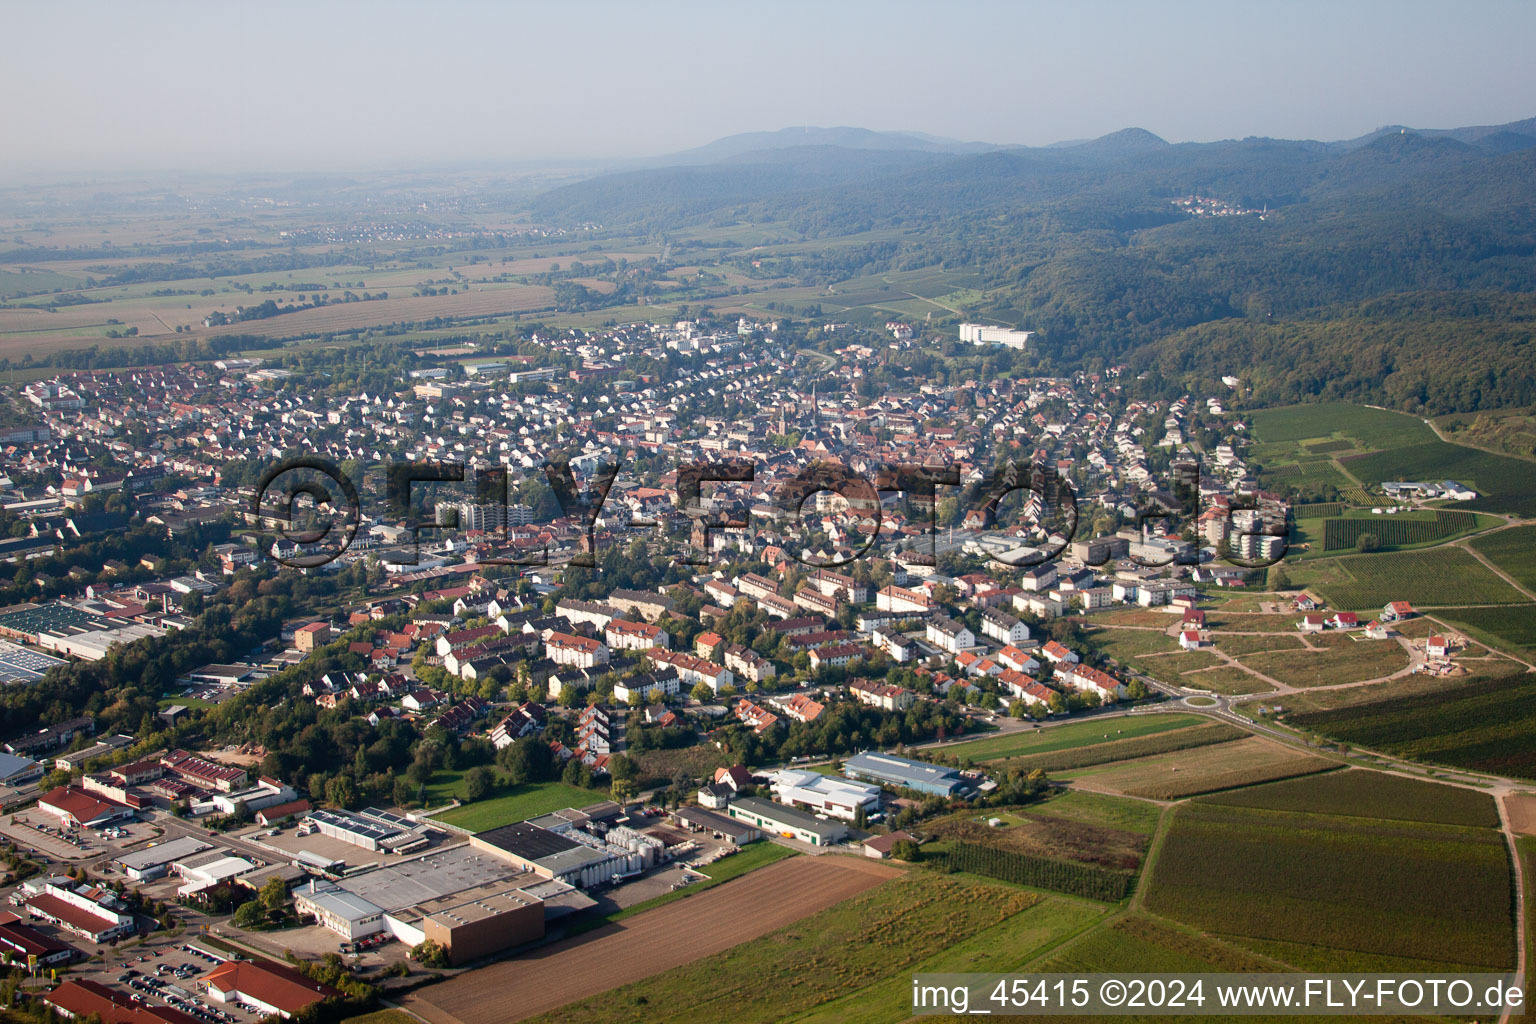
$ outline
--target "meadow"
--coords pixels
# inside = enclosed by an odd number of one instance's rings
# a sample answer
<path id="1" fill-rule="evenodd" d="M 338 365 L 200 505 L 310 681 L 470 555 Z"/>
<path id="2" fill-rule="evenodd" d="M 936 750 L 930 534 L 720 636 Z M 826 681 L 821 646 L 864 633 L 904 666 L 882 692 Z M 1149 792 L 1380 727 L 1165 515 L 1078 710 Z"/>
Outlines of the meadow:
<path id="1" fill-rule="evenodd" d="M 1523 676 L 1446 684 L 1440 692 L 1424 694 L 1411 700 L 1388 699 L 1341 708 L 1291 715 L 1290 723 L 1340 740 L 1404 757 L 1536 781 L 1536 680 Z"/>
<path id="2" fill-rule="evenodd" d="M 1190 673 L 1181 678 L 1180 685 L 1186 688 L 1202 690 L 1224 695 L 1262 694 L 1274 692 L 1275 687 L 1257 677 L 1232 666 L 1222 665 L 1212 669 Z"/>
<path id="3" fill-rule="evenodd" d="M 1448 966 L 1502 970 L 1513 964 L 1513 939 L 1510 865 L 1500 833 L 1489 829 L 1226 806 L 1210 801 L 1195 801 L 1178 807 L 1149 882 L 1148 909 L 1219 936 L 1229 936 L 1304 969 L 1358 970 L 1425 969 Z"/>

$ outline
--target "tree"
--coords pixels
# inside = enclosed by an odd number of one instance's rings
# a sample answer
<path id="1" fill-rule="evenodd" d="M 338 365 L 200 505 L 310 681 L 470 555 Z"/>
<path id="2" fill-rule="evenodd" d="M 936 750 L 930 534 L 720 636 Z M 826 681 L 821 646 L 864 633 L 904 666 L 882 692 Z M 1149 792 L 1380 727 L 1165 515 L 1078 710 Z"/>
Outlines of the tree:
<path id="1" fill-rule="evenodd" d="M 281 877 L 273 877 L 263 884 L 259 892 L 259 900 L 264 908 L 273 913 L 281 912 L 287 902 L 288 896 L 287 884 Z"/>
<path id="2" fill-rule="evenodd" d="M 1378 536 L 1374 533 L 1368 531 L 1361 533 L 1358 537 L 1356 543 L 1357 549 L 1360 553 L 1372 553 L 1378 551 L 1381 545 Z"/>
<path id="3" fill-rule="evenodd" d="M 921 858 L 921 853 L 917 843 L 911 840 L 904 839 L 897 842 L 893 846 L 891 852 L 891 858 L 907 862 L 918 862 Z"/>
<path id="4" fill-rule="evenodd" d="M 1269 588 L 1274 591 L 1282 591 L 1291 589 L 1292 582 L 1283 565 L 1278 564 L 1269 571 Z"/>
<path id="5" fill-rule="evenodd" d="M 260 900 L 251 900 L 238 907 L 233 918 L 233 922 L 237 927 L 246 928 L 252 928 L 265 922 L 267 915 L 267 911 Z"/>
<path id="6" fill-rule="evenodd" d="M 428 939 L 412 949 L 409 956 L 424 966 L 432 968 L 445 968 L 449 966 L 449 961 L 446 949 L 433 940 Z"/>
<path id="7" fill-rule="evenodd" d="M 691 692 L 692 699 L 700 703 L 708 703 L 714 696 L 714 692 L 709 688 L 707 684 L 701 681 L 694 686 Z"/>
<path id="8" fill-rule="evenodd" d="M 465 792 L 466 800 L 471 802 L 483 799 L 490 794 L 494 787 L 494 774 L 489 767 L 482 765 L 471 769 L 465 776 Z"/>

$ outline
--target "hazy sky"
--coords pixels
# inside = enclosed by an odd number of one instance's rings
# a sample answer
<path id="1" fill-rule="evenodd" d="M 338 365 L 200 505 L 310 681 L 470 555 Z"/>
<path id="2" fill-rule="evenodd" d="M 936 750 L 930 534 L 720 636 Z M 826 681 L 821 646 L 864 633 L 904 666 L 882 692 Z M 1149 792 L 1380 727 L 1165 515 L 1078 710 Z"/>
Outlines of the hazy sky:
<path id="1" fill-rule="evenodd" d="M 83 3 L 0 0 L 6 43 L 0 67 L 0 175 L 172 168 L 236 170 L 419 167 L 465 160 L 530 160 L 643 156 L 691 147 L 730 133 L 798 125 L 854 125 L 1005 143 L 1041 144 L 1139 125 L 1175 142 L 1235 137 L 1348 138 L 1392 122 L 1427 128 L 1502 122 L 1536 115 L 1536 3 L 1389 0 L 1223 3 L 840 3 L 451 3 Z"/>

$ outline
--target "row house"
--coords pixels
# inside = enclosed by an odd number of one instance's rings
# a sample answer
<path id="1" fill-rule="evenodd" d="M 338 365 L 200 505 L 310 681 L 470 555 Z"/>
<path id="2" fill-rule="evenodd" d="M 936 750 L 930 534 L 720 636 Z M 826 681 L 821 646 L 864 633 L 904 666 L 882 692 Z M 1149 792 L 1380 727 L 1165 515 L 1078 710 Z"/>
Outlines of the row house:
<path id="1" fill-rule="evenodd" d="M 587 668 L 609 664 L 609 649 L 605 644 L 592 638 L 553 631 L 545 640 L 545 657 L 555 664 Z"/>
<path id="2" fill-rule="evenodd" d="M 1030 633 L 1028 626 L 1016 617 L 998 609 L 992 608 L 981 612 L 981 626 L 983 635 L 1009 645 L 1017 645 L 1029 639 Z"/>
<path id="3" fill-rule="evenodd" d="M 911 706 L 916 698 L 913 692 L 903 687 L 860 678 L 847 684 L 848 690 L 855 700 L 866 705 L 889 711 L 901 711 Z"/>
<path id="4" fill-rule="evenodd" d="M 604 637 L 609 648 L 619 650 L 643 651 L 653 647 L 671 648 L 671 636 L 658 626 L 648 623 L 638 623 L 616 618 L 610 621 L 604 631 Z"/>

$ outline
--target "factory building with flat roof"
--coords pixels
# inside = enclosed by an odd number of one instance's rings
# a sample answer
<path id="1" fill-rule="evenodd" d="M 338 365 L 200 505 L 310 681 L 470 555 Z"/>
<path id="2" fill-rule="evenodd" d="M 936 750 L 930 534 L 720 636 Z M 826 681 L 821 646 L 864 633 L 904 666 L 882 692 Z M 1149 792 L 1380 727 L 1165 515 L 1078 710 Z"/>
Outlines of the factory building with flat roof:
<path id="1" fill-rule="evenodd" d="M 843 772 L 851 778 L 943 797 L 967 797 L 973 794 L 975 788 L 972 782 L 955 769 L 877 752 L 867 752 L 854 755 L 844 761 Z"/>

